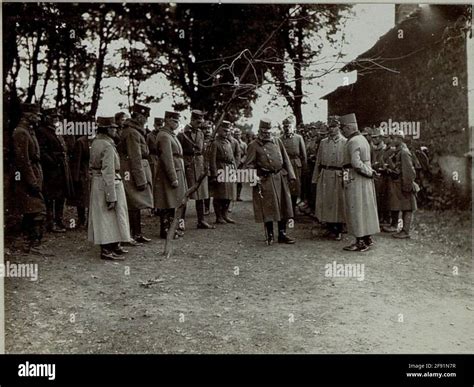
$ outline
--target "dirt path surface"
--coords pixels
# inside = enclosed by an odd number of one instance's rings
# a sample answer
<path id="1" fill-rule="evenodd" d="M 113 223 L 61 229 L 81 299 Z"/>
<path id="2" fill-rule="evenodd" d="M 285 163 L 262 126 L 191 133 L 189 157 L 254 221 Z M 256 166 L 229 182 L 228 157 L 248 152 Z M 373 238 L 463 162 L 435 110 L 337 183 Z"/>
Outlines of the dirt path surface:
<path id="1" fill-rule="evenodd" d="M 469 214 L 418 212 L 412 240 L 397 240 L 386 234 L 376 235 L 377 246 L 364 254 L 341 251 L 351 238 L 346 234 L 342 243 L 311 235 L 312 223 L 309 217 L 300 216 L 291 235 L 297 238 L 297 244 L 266 246 L 263 241 L 263 226 L 254 223 L 252 205 L 247 191 L 247 201 L 236 204 L 233 215 L 239 224 L 219 226 L 216 230 L 196 230 L 195 225 L 194 203 L 190 207 L 185 238 L 177 241 L 173 256 L 168 261 L 162 257 L 163 241 L 158 238 L 158 218 L 144 216 L 146 235 L 153 238 L 153 242 L 142 247 L 130 248 L 126 260 L 119 263 L 99 260 L 97 248 L 87 243 L 85 231 L 69 231 L 65 234 L 47 236 L 45 246 L 54 256 L 24 255 L 11 247 L 6 249 L 5 261 L 16 263 L 38 263 L 39 277 L 36 282 L 23 278 L 6 278 L 6 349 L 10 353 L 472 353 L 474 349 L 474 308 L 471 245 L 472 232 Z M 325 264 L 364 264 L 364 279 L 327 277 Z"/>

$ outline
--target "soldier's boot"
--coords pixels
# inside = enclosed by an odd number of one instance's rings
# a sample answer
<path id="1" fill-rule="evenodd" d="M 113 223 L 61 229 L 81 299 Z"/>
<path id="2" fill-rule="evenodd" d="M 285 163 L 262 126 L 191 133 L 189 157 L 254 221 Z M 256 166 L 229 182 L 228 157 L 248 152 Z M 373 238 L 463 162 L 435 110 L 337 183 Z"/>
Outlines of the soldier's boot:
<path id="1" fill-rule="evenodd" d="M 204 210 L 204 214 L 205 216 L 210 214 L 210 198 L 206 198 L 208 199 L 204 199 L 204 206 L 205 206 Z"/>
<path id="2" fill-rule="evenodd" d="M 54 200 L 54 223 L 56 227 L 56 231 L 53 230 L 53 232 L 66 232 L 66 228 L 63 222 L 64 214 L 64 210 L 65 200 L 63 199 L 58 199 Z"/>
<path id="3" fill-rule="evenodd" d="M 79 206 L 77 206 L 78 222 L 76 229 L 77 228 L 81 228 L 85 226 L 86 224 L 86 212 L 85 207 Z"/>
<path id="4" fill-rule="evenodd" d="M 273 226 L 273 222 L 265 222 L 264 225 L 265 225 L 266 237 L 266 242 L 269 246 L 273 244 L 274 242 L 274 235 Z"/>
<path id="5" fill-rule="evenodd" d="M 242 201 L 241 197 L 241 193 L 243 185 L 242 183 L 237 183 L 237 196 L 236 201 Z"/>
<path id="6" fill-rule="evenodd" d="M 292 194 L 291 199 L 293 211 L 293 216 L 296 216 L 297 201 L 298 197 L 293 195 Z"/>
<path id="7" fill-rule="evenodd" d="M 167 232 L 169 228 L 169 226 L 168 215 L 166 210 L 161 210 L 160 215 L 160 238 L 162 239 L 166 239 L 167 237 Z"/>
<path id="8" fill-rule="evenodd" d="M 411 211 L 403 211 L 402 213 L 403 225 L 403 229 L 399 232 L 393 235 L 394 238 L 405 239 L 411 238 L 410 237 L 410 231 L 413 218 L 413 212 Z"/>
<path id="9" fill-rule="evenodd" d="M 184 223 L 184 220 L 182 219 L 178 219 L 178 223 L 177 223 L 173 238 L 176 239 L 179 237 L 183 237 L 185 232 L 180 229 L 180 223 Z M 174 221 L 175 215 L 175 211 L 173 210 L 171 210 L 169 214 L 168 221 L 169 227 L 170 229 Z"/>
<path id="10" fill-rule="evenodd" d="M 368 236 L 364 236 L 363 239 L 364 243 L 368 246 L 370 247 L 371 246 L 375 245 L 375 242 L 369 234 Z"/>
<path id="11" fill-rule="evenodd" d="M 233 219 L 229 217 L 228 212 L 229 212 L 229 208 L 231 201 L 229 200 L 223 200 L 221 201 L 222 205 L 222 218 L 223 218 L 225 222 L 233 224 L 237 223 Z"/>
<path id="12" fill-rule="evenodd" d="M 294 239 L 290 237 L 286 234 L 286 220 L 282 220 L 278 222 L 278 228 L 279 232 L 278 239 L 278 243 L 293 244 L 296 242 L 295 239 Z"/>
<path id="13" fill-rule="evenodd" d="M 214 207 L 214 211 L 216 215 L 216 219 L 215 223 L 218 224 L 226 224 L 227 222 L 223 219 L 222 212 L 222 204 L 220 199 L 215 199 L 214 197 L 213 203 Z"/>
<path id="14" fill-rule="evenodd" d="M 196 204 L 197 222 L 197 228 L 200 229 L 214 229 L 216 228 L 205 221 L 204 212 L 204 200 L 196 200 Z"/>
<path id="15" fill-rule="evenodd" d="M 397 211 L 391 211 L 391 221 L 390 226 L 386 227 L 382 227 L 382 230 L 383 232 L 394 233 L 398 231 L 398 226 L 399 212 Z"/>

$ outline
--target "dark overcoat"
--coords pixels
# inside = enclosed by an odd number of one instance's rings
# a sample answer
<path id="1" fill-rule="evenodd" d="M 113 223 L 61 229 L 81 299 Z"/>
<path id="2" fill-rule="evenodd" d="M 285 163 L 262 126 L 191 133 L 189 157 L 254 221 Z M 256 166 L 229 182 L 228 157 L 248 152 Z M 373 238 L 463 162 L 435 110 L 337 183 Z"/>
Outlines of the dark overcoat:
<path id="1" fill-rule="evenodd" d="M 199 177 L 205 172 L 207 173 L 205 165 L 205 134 L 199 129 L 195 130 L 188 125 L 184 128 L 183 132 L 178 134 L 177 137 L 181 144 L 183 150 L 185 171 L 188 188 L 194 186 Z M 190 199 L 200 200 L 209 198 L 208 179 L 206 176 L 198 189 L 190 197 Z"/>
<path id="2" fill-rule="evenodd" d="M 302 136 L 296 133 L 293 133 L 289 135 L 284 135 L 280 138 L 284 146 L 292 165 L 294 172 L 295 172 L 296 180 L 290 183 L 291 195 L 301 197 L 301 188 L 302 170 L 307 168 L 307 161 L 306 148 L 304 140 Z"/>
<path id="3" fill-rule="evenodd" d="M 293 217 L 293 212 L 291 198 L 288 181 L 296 178 L 293 168 L 284 146 L 280 139 L 276 138 L 272 138 L 269 140 L 263 140 L 258 138 L 249 144 L 247 152 L 247 157 L 243 168 L 255 168 L 261 180 L 253 189 L 253 203 L 255 219 L 257 223 L 273 221 L 278 221 L 288 219 Z"/>
<path id="4" fill-rule="evenodd" d="M 14 161 L 15 165 L 14 178 L 15 198 L 22 213 L 45 213 L 46 209 L 44 199 L 42 194 L 37 192 L 43 190 L 43 173 L 40 161 L 40 148 L 35 133 L 34 129 L 20 123 L 13 132 Z"/>
<path id="5" fill-rule="evenodd" d="M 149 152 L 145 138 L 142 133 L 138 130 L 127 125 L 121 132 L 120 142 L 117 147 L 120 158 L 121 174 L 124 184 L 127 200 L 129 210 L 135 210 L 140 209 L 153 208 L 152 175 L 151 169 L 148 160 Z M 137 187 L 145 185 L 145 190 L 139 191 Z"/>
<path id="6" fill-rule="evenodd" d="M 155 207 L 159 209 L 168 209 L 177 208 L 181 203 L 184 197 L 188 187 L 184 170 L 183 151 L 180 143 L 175 134 L 165 127 L 159 130 L 156 138 L 156 142 L 159 156 L 158 163 L 158 170 L 154 190 Z M 178 187 L 171 187 L 172 181 L 178 181 Z"/>
<path id="7" fill-rule="evenodd" d="M 210 185 L 213 198 L 218 199 L 236 200 L 236 183 L 229 181 L 221 181 L 226 179 L 220 178 L 223 176 L 227 179 L 233 172 L 235 177 L 236 166 L 232 144 L 229 139 L 222 138 L 218 136 L 210 145 L 210 158 L 209 163 L 210 175 L 214 178 L 212 183 Z"/>
<path id="8" fill-rule="evenodd" d="M 90 151 L 92 143 L 92 139 L 90 139 L 86 136 L 82 136 L 75 142 L 72 153 L 71 164 L 71 172 L 74 185 L 74 203 L 76 206 L 89 207 L 90 189 L 90 175 L 89 171 Z"/>
<path id="9" fill-rule="evenodd" d="M 37 135 L 41 156 L 41 162 L 44 174 L 43 191 L 46 199 L 71 199 L 74 197 L 73 184 L 69 163 L 66 142 L 61 134 L 56 134 L 56 128 L 53 126 L 41 126 L 38 131 Z"/>
<path id="10" fill-rule="evenodd" d="M 389 183 L 389 207 L 391 211 L 413 211 L 417 210 L 417 203 L 414 189 L 414 185 L 416 174 L 411 153 L 406 144 L 401 144 L 400 148 L 387 160 L 390 170 L 392 171 Z"/>

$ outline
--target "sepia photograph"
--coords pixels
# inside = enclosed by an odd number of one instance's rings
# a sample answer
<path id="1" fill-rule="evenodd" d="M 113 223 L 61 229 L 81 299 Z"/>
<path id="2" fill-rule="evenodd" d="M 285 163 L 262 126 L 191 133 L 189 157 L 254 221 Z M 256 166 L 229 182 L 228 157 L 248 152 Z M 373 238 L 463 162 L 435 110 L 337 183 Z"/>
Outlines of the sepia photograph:
<path id="1" fill-rule="evenodd" d="M 0 352 L 7 354 L 470 354 L 474 353 L 474 298 L 472 247 L 472 172 L 474 112 L 474 52 L 471 4 L 315 3 L 2 2 L 3 50 L 3 258 L 0 262 Z M 54 380 L 54 369 L 36 369 L 27 363 L 17 374 Z M 456 378 L 456 369 L 431 370 L 434 378 Z M 406 373 L 427 371 L 415 366 Z"/>

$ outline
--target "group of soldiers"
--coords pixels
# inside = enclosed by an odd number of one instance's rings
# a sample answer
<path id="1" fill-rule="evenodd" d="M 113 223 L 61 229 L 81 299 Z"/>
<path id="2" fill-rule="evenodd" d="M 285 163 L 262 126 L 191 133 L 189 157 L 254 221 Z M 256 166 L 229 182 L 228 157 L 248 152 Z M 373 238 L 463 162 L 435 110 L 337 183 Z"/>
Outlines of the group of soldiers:
<path id="1" fill-rule="evenodd" d="M 215 129 L 212 121 L 206 121 L 204 111 L 193 110 L 188 124 L 179 132 L 181 114 L 170 110 L 161 117 L 154 118 L 154 131 L 147 131 L 146 126 L 150 113 L 149 107 L 137 104 L 132 107 L 130 116 L 122 111 L 112 117 L 97 117 L 96 122 L 97 133 L 94 139 L 84 135 L 76 140 L 69 158 L 66 143 L 56 129 L 60 117 L 54 109 L 42 110 L 35 104 L 23 104 L 21 120 L 13 133 L 16 177 L 15 182 L 16 195 L 23 206 L 23 227 L 26 237 L 26 250 L 36 248 L 41 242 L 43 226 L 52 232 L 66 232 L 63 220 L 65 199 L 77 207 L 80 228 L 88 222 L 88 240 L 101 247 L 101 259 L 122 260 L 127 251 L 124 246 L 138 246 L 151 241 L 142 231 L 141 211 L 147 209 L 160 218 L 160 238 L 167 238 L 171 228 L 175 239 L 185 236 L 186 196 L 195 202 L 198 229 L 214 229 L 218 224 L 236 223 L 230 216 L 233 201 L 240 201 L 243 181 L 219 180 L 220 171 L 254 170 L 258 178 L 252 189 L 255 222 L 264 223 L 266 244 L 274 244 L 274 222 L 278 228 L 277 242 L 288 244 L 296 243 L 287 233 L 287 222 L 295 217 L 297 208 L 304 212 L 307 207 L 327 229 L 326 237 L 340 241 L 345 230 L 357 239 L 344 250 L 367 251 L 374 243 L 372 236 L 382 229 L 399 238 L 408 238 L 416 203 L 417 187 L 412 155 L 405 144 L 403 131 L 386 137 L 380 131 L 371 133 L 369 139 L 359 132 L 355 115 L 330 116 L 327 125 L 309 137 L 296 133 L 295 118 L 289 117 L 282 122 L 282 136 L 274 135 L 274 123 L 268 119 L 260 120 L 258 134 L 248 143 L 242 139 L 242 132 L 229 121 L 221 121 Z M 215 215 L 215 224 L 208 223 L 211 197 Z M 404 226 L 399 232 L 399 212 Z M 170 226 L 175 219 L 179 220 L 175 229 Z"/>

